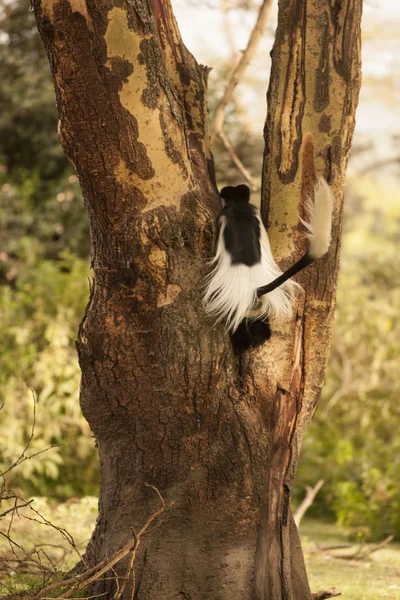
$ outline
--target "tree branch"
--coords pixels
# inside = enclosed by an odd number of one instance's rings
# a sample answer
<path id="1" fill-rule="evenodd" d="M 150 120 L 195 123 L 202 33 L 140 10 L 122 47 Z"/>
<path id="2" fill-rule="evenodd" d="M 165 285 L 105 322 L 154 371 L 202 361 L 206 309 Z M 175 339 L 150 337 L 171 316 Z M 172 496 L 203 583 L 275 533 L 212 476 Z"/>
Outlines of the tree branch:
<path id="1" fill-rule="evenodd" d="M 228 81 L 224 94 L 218 103 L 215 111 L 214 120 L 211 130 L 211 143 L 213 143 L 222 130 L 224 122 L 226 107 L 231 100 L 236 87 L 243 76 L 246 69 L 253 57 L 257 49 L 268 22 L 272 0 L 263 0 L 254 28 L 251 33 L 246 49 L 243 52 L 239 61 L 233 70 Z"/>
<path id="2" fill-rule="evenodd" d="M 231 157 L 234 163 L 245 178 L 249 184 L 252 191 L 254 192 L 259 189 L 253 179 L 250 173 L 243 164 L 237 155 L 234 149 L 225 134 L 221 130 L 218 134 L 219 139 L 220 138 Z"/>
<path id="3" fill-rule="evenodd" d="M 306 488 L 306 495 L 305 497 L 297 509 L 294 515 L 294 520 L 298 528 L 301 520 L 308 509 L 312 504 L 318 492 L 324 484 L 324 480 L 320 479 L 317 483 L 312 489 L 309 485 Z"/>

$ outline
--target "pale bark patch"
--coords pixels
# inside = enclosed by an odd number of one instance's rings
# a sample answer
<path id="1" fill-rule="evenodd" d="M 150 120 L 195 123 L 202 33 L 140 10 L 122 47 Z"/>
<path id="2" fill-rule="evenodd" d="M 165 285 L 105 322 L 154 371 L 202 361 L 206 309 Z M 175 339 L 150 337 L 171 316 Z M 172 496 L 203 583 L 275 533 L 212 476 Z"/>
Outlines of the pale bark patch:
<path id="1" fill-rule="evenodd" d="M 154 248 L 150 253 L 148 258 L 152 264 L 160 269 L 166 269 L 167 263 L 167 256 L 165 251 L 157 248 Z"/>
<path id="2" fill-rule="evenodd" d="M 171 304 L 175 300 L 182 290 L 180 286 L 176 284 L 169 284 L 167 287 L 166 294 L 160 293 L 158 295 L 156 304 L 158 308 Z"/>
<path id="3" fill-rule="evenodd" d="M 152 40 L 153 34 L 139 34 L 129 28 L 126 11 L 120 8 L 114 8 L 108 14 L 109 21 L 105 37 L 107 48 L 107 66 L 112 69 L 112 58 L 120 58 L 130 62 L 133 67 L 133 72 L 122 86 L 119 95 L 122 106 L 136 119 L 139 131 L 138 140 L 146 149 L 147 155 L 151 162 L 155 175 L 150 179 L 144 180 L 129 169 L 121 159 L 116 172 L 117 179 L 135 186 L 146 195 L 148 202 L 144 211 L 148 211 L 160 206 L 167 205 L 180 206 L 181 197 L 189 190 L 189 178 L 187 174 L 192 170 L 187 155 L 186 143 L 182 127 L 177 122 L 168 105 L 168 99 L 162 91 L 157 99 L 158 106 L 154 108 L 147 106 L 143 100 L 144 92 L 159 82 L 150 81 L 148 67 L 143 57 L 140 45 L 144 40 Z M 165 131 L 168 131 L 168 144 L 172 143 L 183 162 L 171 158 L 166 151 Z"/>

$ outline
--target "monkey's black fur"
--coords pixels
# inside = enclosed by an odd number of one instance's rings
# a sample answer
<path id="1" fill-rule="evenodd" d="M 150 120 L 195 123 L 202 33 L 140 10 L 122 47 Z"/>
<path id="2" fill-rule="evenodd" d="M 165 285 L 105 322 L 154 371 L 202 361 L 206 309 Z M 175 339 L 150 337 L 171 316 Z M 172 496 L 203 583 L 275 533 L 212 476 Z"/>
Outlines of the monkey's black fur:
<path id="1" fill-rule="evenodd" d="M 267 317 L 263 320 L 257 319 L 259 320 L 244 319 L 234 333 L 231 334 L 231 339 L 235 354 L 241 354 L 250 348 L 259 346 L 270 339 L 271 335 L 271 330 Z"/>

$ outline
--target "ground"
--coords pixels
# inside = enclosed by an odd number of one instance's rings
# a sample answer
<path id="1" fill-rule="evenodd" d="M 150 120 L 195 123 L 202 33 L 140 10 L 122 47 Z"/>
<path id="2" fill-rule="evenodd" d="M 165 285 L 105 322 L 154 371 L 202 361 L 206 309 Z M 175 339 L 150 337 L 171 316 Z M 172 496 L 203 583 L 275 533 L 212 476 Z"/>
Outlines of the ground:
<path id="1" fill-rule="evenodd" d="M 374 553 L 369 560 L 360 561 L 337 559 L 333 558 L 326 552 L 317 550 L 318 546 L 323 547 L 348 542 L 344 532 L 339 530 L 336 525 L 313 520 L 306 520 L 300 525 L 300 530 L 310 584 L 312 591 L 336 587 L 340 589 L 344 600 L 379 600 L 389 598 L 393 600 L 400 600 L 400 543 L 392 543 L 385 548 Z M 332 552 L 354 552 L 358 545 L 348 550 L 337 550 Z"/>
<path id="2" fill-rule="evenodd" d="M 300 530 L 312 592 L 337 586 L 340 589 L 344 600 L 382 600 L 388 598 L 392 600 L 400 600 L 400 544 L 392 543 L 387 547 L 373 554 L 368 561 L 358 561 L 333 558 L 322 547 L 348 542 L 344 533 L 335 524 L 306 519 L 302 522 Z M 73 537 L 79 551 L 83 551 L 95 524 L 97 500 L 93 498 L 72 500 L 65 504 L 50 504 L 42 498 L 36 498 L 33 505 L 43 516 L 55 525 L 68 531 Z M 61 561 L 61 568 L 66 570 L 74 564 L 77 555 L 65 538 L 64 532 L 30 520 L 15 518 L 13 524 L 12 537 L 29 551 L 35 543 L 39 550 L 42 560 L 46 561 L 45 554 L 54 561 Z M 7 559 L 13 558 L 8 544 L 5 538 L 0 536 L 0 598 L 6 596 L 8 590 L 21 591 L 21 584 L 37 582 L 37 579 L 23 575 Z M 25 508 L 25 515 L 40 520 L 38 516 Z M 7 531 L 3 525 L 2 532 Z"/>

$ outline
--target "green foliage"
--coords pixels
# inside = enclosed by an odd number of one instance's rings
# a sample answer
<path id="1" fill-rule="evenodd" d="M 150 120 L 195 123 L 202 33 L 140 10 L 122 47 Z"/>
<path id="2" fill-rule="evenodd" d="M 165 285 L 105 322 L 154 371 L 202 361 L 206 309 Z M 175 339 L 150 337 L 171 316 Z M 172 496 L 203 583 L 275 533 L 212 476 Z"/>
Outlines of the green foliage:
<path id="1" fill-rule="evenodd" d="M 38 171 L 30 173 L 19 171 L 19 184 L 11 182 L 8 175 L 0 176 L 0 245 L 2 252 L 0 259 L 0 280 L 5 277 L 10 266 L 14 266 L 17 273 L 19 263 L 26 260 L 31 253 L 47 258 L 57 260 L 62 251 L 67 250 L 83 258 L 87 258 L 89 251 L 89 239 L 87 221 L 83 206 L 82 197 L 77 178 L 73 173 L 66 173 L 54 182 L 49 182 L 46 187 L 46 193 L 39 197 L 36 192 L 40 186 Z"/>
<path id="2" fill-rule="evenodd" d="M 60 146 L 57 135 L 57 117 L 55 109 L 54 89 L 49 72 L 47 57 L 42 43 L 38 35 L 34 15 L 29 9 L 28 0 L 19 0 L 9 3 L 2 3 L 0 22 L 0 73 L 1 77 L 0 98 L 0 162 L 6 165 L 9 173 L 21 168 L 28 170 L 38 169 L 41 179 L 50 179 L 58 175 L 69 166 Z"/>
<path id="3" fill-rule="evenodd" d="M 22 487 L 26 493 L 47 494 L 61 498 L 97 492 L 97 457 L 90 431 L 80 413 L 78 397 L 80 375 L 74 344 L 88 295 L 88 264 L 89 242 L 87 221 L 77 178 L 63 153 L 57 134 L 57 118 L 54 90 L 46 54 L 38 33 L 34 17 L 26 0 L 15 0 L 0 5 L 0 215 L 0 310 L 2 316 L 2 336 L 0 340 L 0 397 L 4 405 L 0 415 L 1 438 L 0 449 L 0 469 L 7 467 L 19 456 L 30 436 L 33 416 L 33 399 L 26 383 L 34 389 L 38 400 L 34 435 L 28 454 L 41 452 L 51 445 L 63 444 L 22 463 L 18 470 L 12 472 L 12 484 Z"/>
<path id="4" fill-rule="evenodd" d="M 0 199 L 0 235 L 1 249 L 13 252 L 15 245 L 28 236 L 43 243 L 43 251 L 55 258 L 58 252 L 67 248 L 84 258 L 89 252 L 87 220 L 83 207 L 82 198 L 77 179 L 62 150 L 57 133 L 57 115 L 54 90 L 46 54 L 38 34 L 33 12 L 29 12 L 28 0 L 16 0 L 0 4 L 0 185 L 2 191 Z M 13 243 L 9 249 L 8 240 Z"/>
<path id="5" fill-rule="evenodd" d="M 301 497 L 301 487 L 307 484 L 313 485 L 320 477 L 326 481 L 313 507 L 314 514 L 335 514 L 340 524 L 349 529 L 356 536 L 374 540 L 393 533 L 400 540 L 400 488 L 400 438 L 396 424 L 400 419 L 398 363 L 400 352 L 400 287 L 400 265 L 398 259 L 400 200 L 394 189 L 377 187 L 369 180 L 364 187 L 358 186 L 357 196 L 352 197 L 346 227 L 337 303 L 337 317 L 331 358 L 322 399 L 313 422 L 305 438 L 299 472 L 297 498 Z M 386 196 L 386 202 L 381 201 L 382 195 Z"/>
<path id="6" fill-rule="evenodd" d="M 54 444 L 63 444 L 24 462 L 19 468 L 13 480 L 14 485 L 21 486 L 30 493 L 42 493 L 63 497 L 96 492 L 97 470 L 97 459 L 89 428 L 80 413 L 78 398 L 80 375 L 74 344 L 79 322 L 83 314 L 88 294 L 87 276 L 88 272 L 87 261 L 75 257 L 65 251 L 59 261 L 44 260 L 33 252 L 20 263 L 12 286 L 0 286 L 0 310 L 3 316 L 3 335 L 0 339 L 0 381 L 1 395 L 4 406 L 0 414 L 0 426 L 2 430 L 0 449 L 2 469 L 13 463 L 29 439 L 33 417 L 33 400 L 27 382 L 37 393 L 37 411 L 34 436 L 29 449 L 29 454 L 40 452 Z"/>

